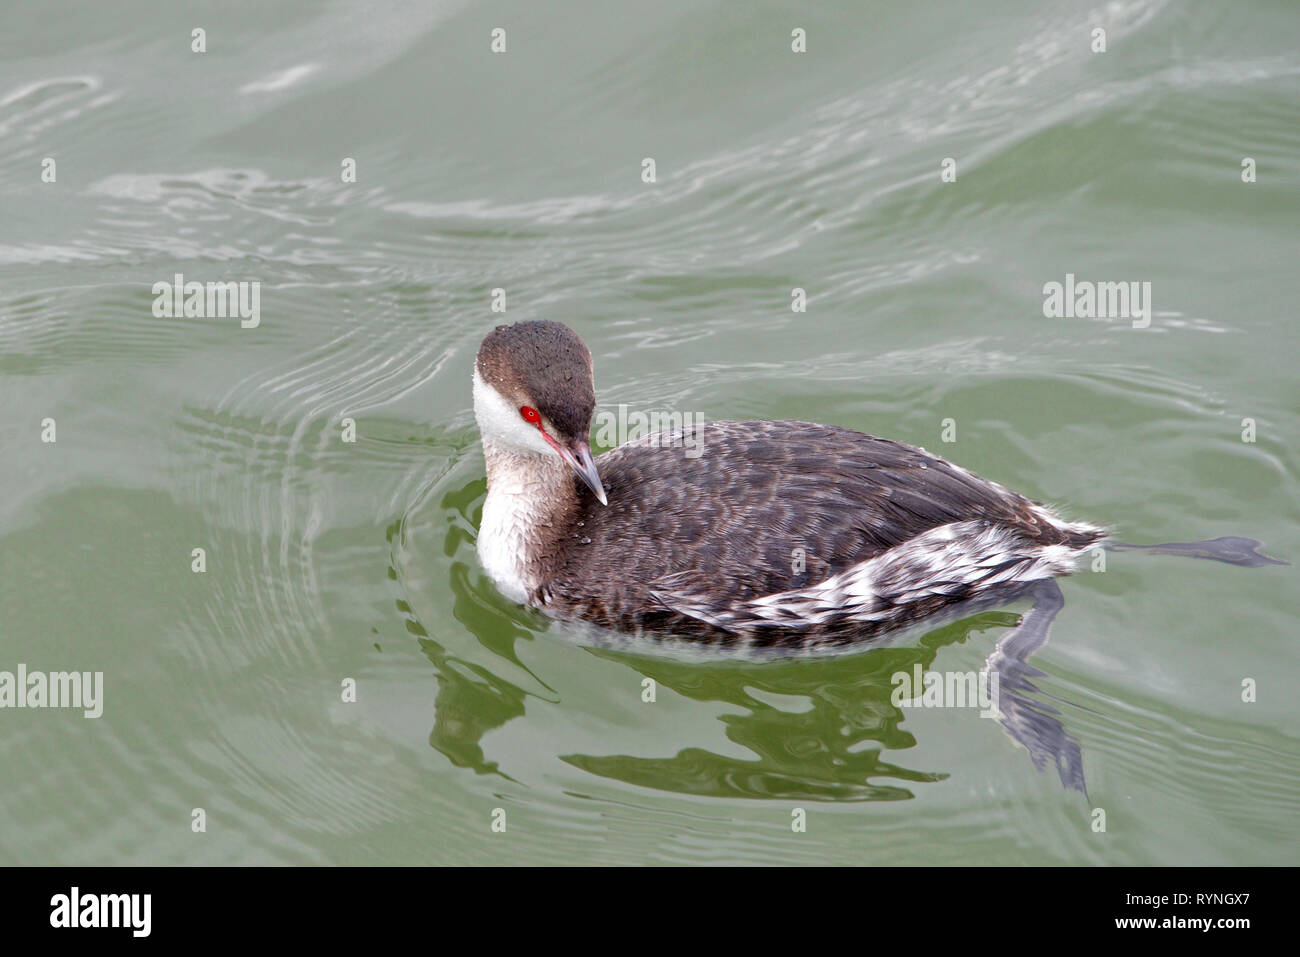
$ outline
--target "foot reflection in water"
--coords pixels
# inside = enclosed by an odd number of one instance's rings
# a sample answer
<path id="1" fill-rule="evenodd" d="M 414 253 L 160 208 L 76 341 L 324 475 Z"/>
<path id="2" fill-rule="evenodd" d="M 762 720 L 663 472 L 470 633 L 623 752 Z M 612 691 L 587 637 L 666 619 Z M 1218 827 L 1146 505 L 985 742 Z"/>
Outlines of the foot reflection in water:
<path id="1" fill-rule="evenodd" d="M 637 674 L 633 688 L 645 677 L 687 699 L 729 706 L 719 717 L 728 739 L 752 753 L 752 759 L 691 747 L 666 757 L 578 754 L 559 755 L 561 760 L 588 773 L 642 787 L 703 796 L 845 801 L 900 800 L 914 797 L 910 784 L 945 780 L 946 772 L 910 769 L 883 758 L 884 751 L 899 752 L 915 746 L 916 738 L 902 727 L 908 709 L 896 704 L 897 674 L 929 671 L 940 649 L 990 629 L 1014 628 L 1023 619 L 1013 612 L 986 610 L 930 631 L 908 646 L 875 648 L 851 654 L 758 661 L 683 660 L 649 654 L 643 649 L 588 648 L 589 653 L 625 666 Z M 404 602 L 398 602 L 408 627 L 437 671 L 438 687 L 430 744 L 457 766 L 509 777 L 484 755 L 480 742 L 485 734 L 525 714 L 526 698 L 536 696 L 481 665 L 450 653 L 416 620 Z M 1028 697 L 1036 690 L 1028 679 L 1042 674 L 1023 661 L 1046 637 L 1047 616 L 1037 617 L 1040 603 L 1001 642 L 985 666 L 998 670 L 1000 722 L 1028 750 L 1039 768 L 1055 763 L 1066 786 L 1084 790 L 1079 745 L 1066 734 L 1055 709 Z M 454 566 L 455 618 L 467 626 L 485 648 L 527 671 L 515 651 L 516 640 L 536 635 L 525 609 L 504 629 L 502 607 L 483 598 L 490 586 L 460 562 Z M 768 702 L 785 697 L 801 710 L 785 709 Z M 976 720 L 980 711 L 972 706 L 965 711 Z"/>
<path id="2" fill-rule="evenodd" d="M 1044 596 L 1017 591 L 1000 600 L 1033 597 L 1036 605 L 1025 616 L 986 609 L 930 631 L 909 646 L 877 648 L 830 658 L 794 658 L 711 667 L 607 649 L 592 652 L 621 662 L 686 698 L 724 703 L 744 709 L 745 713 L 721 715 L 729 739 L 757 756 L 746 760 L 691 747 L 666 758 L 566 755 L 562 760 L 592 773 L 636 785 L 701 795 L 837 801 L 908 799 L 914 795 L 902 782 L 943 781 L 947 773 L 910 770 L 882 759 L 884 750 L 899 751 L 916 745 L 913 736 L 901 728 L 907 709 L 898 705 L 899 676 L 928 672 L 940 649 L 992 628 L 1013 628 L 985 663 L 984 676 L 992 676 L 998 720 L 1013 738 L 1028 749 L 1038 769 L 1055 763 L 1064 786 L 1084 792 L 1080 745 L 1067 735 L 1056 710 L 1029 697 L 1037 690 L 1028 678 L 1044 674 L 1024 662 L 1045 641 L 1054 610 Z M 793 696 L 812 703 L 798 713 L 775 707 L 755 695 Z M 964 705 L 972 719 L 980 714 L 974 695 Z"/>
<path id="3" fill-rule="evenodd" d="M 988 656 L 981 676 L 997 687 L 996 718 L 1013 740 L 1024 746 L 1040 771 L 1054 765 L 1064 786 L 1086 794 L 1080 748 L 1030 679 L 1044 675 L 1027 660 L 1044 643 L 1063 598 L 1055 581 L 1032 583 L 954 610 L 942 625 L 900 644 L 844 650 L 841 654 L 768 659 L 687 658 L 663 653 L 663 644 L 647 638 L 605 638 L 587 647 L 588 652 L 636 672 L 633 688 L 645 677 L 687 699 L 728 706 L 719 717 L 728 739 L 754 756 L 741 758 L 690 746 L 670 756 L 564 754 L 559 759 L 586 772 L 637 786 L 703 796 L 845 801 L 898 800 L 914 797 L 910 784 L 946 780 L 946 772 L 908 769 L 881 756 L 915 747 L 916 739 L 902 727 L 908 708 L 899 704 L 897 675 L 929 671 L 940 649 L 990 629 L 1008 629 Z M 428 632 L 405 600 L 396 604 L 436 672 L 438 687 L 430 745 L 459 767 L 513 779 L 485 756 L 480 742 L 485 734 L 525 714 L 528 696 L 554 706 L 560 697 L 540 698 L 477 662 L 452 654 Z M 481 481 L 449 495 L 441 504 L 466 519 L 449 527 L 444 553 L 455 558 L 464 548 L 470 561 L 452 562 L 453 615 L 490 653 L 528 673 L 546 693 L 554 690 L 517 656 L 517 641 L 537 636 L 538 613 L 503 602 L 473 563 L 472 511 L 481 494 Z M 1026 598 L 1034 603 L 1023 616 L 997 607 Z M 965 713 L 977 720 L 981 709 L 968 705 Z M 799 708 L 769 704 L 783 697 Z M 397 523 L 389 529 L 390 540 L 401 531 Z"/>

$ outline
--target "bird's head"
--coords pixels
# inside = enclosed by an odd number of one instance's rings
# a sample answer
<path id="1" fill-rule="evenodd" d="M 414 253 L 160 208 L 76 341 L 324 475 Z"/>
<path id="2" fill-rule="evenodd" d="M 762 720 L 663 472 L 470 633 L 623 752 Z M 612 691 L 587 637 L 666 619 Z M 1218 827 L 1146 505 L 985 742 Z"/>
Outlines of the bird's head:
<path id="1" fill-rule="evenodd" d="M 516 453 L 558 457 L 574 471 L 604 505 L 608 501 L 589 448 L 589 436 L 595 401 L 591 353 L 576 333 L 560 323 L 549 321 L 529 321 L 495 327 L 484 339 L 476 358 L 473 389 L 475 414 L 484 442 Z"/>

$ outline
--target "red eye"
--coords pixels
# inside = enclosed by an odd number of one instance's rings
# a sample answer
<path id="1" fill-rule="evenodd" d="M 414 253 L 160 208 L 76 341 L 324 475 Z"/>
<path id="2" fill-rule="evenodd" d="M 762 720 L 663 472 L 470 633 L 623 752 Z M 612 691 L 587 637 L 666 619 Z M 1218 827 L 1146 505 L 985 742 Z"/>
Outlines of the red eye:
<path id="1" fill-rule="evenodd" d="M 525 420 L 533 424 L 540 424 L 540 416 L 537 410 L 531 407 L 525 406 L 520 408 L 520 413 Z"/>

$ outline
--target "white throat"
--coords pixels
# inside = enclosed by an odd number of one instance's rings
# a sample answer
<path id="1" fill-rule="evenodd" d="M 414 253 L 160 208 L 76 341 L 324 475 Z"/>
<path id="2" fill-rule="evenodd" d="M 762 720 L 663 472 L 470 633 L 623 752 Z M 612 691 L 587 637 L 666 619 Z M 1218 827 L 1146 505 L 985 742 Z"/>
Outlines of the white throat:
<path id="1" fill-rule="evenodd" d="M 475 411 L 483 442 L 488 485 L 476 547 L 482 566 L 497 587 L 510 599 L 527 605 L 530 594 L 543 583 L 542 558 L 552 538 L 563 531 L 556 527 L 574 496 L 573 482 L 567 466 L 541 438 L 536 428 L 522 421 L 518 411 L 495 388 L 483 381 L 475 369 L 473 390 Z"/>

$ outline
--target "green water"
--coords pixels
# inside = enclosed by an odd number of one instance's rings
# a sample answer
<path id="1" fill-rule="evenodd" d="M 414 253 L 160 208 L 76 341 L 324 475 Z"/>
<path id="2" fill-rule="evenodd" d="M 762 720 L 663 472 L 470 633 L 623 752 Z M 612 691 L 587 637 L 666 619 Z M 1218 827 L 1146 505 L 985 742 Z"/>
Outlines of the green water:
<path id="1" fill-rule="evenodd" d="M 630 643 L 598 646 L 500 598 L 478 567 L 473 545 L 486 484 L 468 390 L 476 344 L 493 323 L 547 317 L 573 325 L 593 349 L 601 406 L 828 422 L 921 445 L 1007 486 L 1145 543 L 1243 534 L 1298 562 L 1300 210 L 1300 8 L 1287 2 L 738 3 L 607 3 L 132 3 L 6 5 L 0 24 L 0 669 L 103 671 L 103 712 L 0 709 L 0 863 L 1296 863 L 1300 802 L 1298 567 L 1249 568 L 1124 552 L 1063 582 L 1066 605 L 1035 662 L 1039 692 L 1081 747 L 1089 795 L 1067 790 L 992 722 L 964 709 L 900 709 L 889 702 L 896 670 L 976 670 L 1025 606 L 990 611 L 890 645 L 816 660 L 698 661 Z M 154 317 L 152 285 L 174 277 L 261 282 L 260 320 Z M 1079 280 L 1151 282 L 1152 321 L 1043 317 L 1044 283 Z M 507 29 L 506 53 L 489 51 L 493 27 Z M 807 53 L 791 52 L 793 28 L 807 30 Z M 506 290 L 506 315 L 491 312 L 492 289 Z M 793 288 L 807 290 L 807 312 L 791 311 Z"/>

